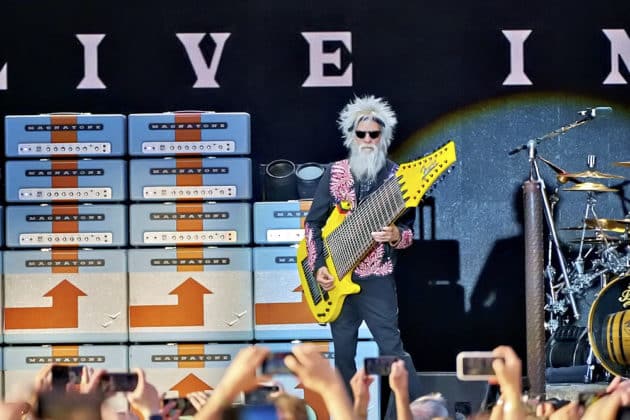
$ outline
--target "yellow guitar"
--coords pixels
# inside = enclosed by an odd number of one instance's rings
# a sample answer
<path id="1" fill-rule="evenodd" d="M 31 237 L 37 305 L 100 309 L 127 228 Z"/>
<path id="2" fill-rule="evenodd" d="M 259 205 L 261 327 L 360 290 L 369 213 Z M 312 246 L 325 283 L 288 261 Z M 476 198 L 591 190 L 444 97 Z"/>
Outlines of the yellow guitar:
<path id="1" fill-rule="evenodd" d="M 360 292 L 360 286 L 351 281 L 352 271 L 375 245 L 370 233 L 393 223 L 408 207 L 417 207 L 423 196 L 436 181 L 456 160 L 455 143 L 450 141 L 431 154 L 416 160 L 400 165 L 395 175 L 390 178 L 374 192 L 367 197 L 349 216 L 341 213 L 335 208 L 327 220 L 322 232 L 326 265 L 334 280 L 335 288 L 325 292 L 317 283 L 314 273 L 308 268 L 306 238 L 300 242 L 297 252 L 297 265 L 301 283 L 307 303 L 316 321 L 321 324 L 334 321 L 340 314 L 346 296 Z"/>

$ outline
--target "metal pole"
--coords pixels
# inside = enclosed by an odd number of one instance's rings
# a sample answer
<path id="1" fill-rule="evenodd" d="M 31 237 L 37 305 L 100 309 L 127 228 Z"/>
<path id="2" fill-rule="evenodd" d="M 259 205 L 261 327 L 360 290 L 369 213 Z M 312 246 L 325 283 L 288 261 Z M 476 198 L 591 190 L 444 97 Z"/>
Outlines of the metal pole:
<path id="1" fill-rule="evenodd" d="M 540 186 L 538 182 L 528 180 L 523 183 L 524 227 L 525 249 L 525 283 L 526 325 L 527 373 L 530 384 L 530 392 L 535 395 L 545 395 L 545 333 L 544 324 L 545 318 L 544 263 L 543 217 Z"/>

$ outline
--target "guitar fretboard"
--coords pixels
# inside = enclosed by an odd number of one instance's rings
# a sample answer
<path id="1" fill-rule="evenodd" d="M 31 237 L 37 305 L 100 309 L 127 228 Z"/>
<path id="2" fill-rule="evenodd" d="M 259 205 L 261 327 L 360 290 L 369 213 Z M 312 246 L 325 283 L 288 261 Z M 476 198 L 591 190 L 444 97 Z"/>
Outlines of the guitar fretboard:
<path id="1" fill-rule="evenodd" d="M 400 177 L 391 177 L 380 187 L 359 204 L 355 210 L 328 236 L 327 241 L 330 254 L 338 276 L 343 277 L 355 267 L 372 247 L 375 243 L 371 236 L 371 232 L 379 231 L 396 220 L 405 209 L 404 191 L 401 191 L 399 185 Z"/>

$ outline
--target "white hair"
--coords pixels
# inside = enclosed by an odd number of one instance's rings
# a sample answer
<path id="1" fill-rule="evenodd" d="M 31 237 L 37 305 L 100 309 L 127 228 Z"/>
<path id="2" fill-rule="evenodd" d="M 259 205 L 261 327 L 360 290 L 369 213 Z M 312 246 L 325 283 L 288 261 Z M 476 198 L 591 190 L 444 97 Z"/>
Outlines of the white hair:
<path id="1" fill-rule="evenodd" d="M 392 141 L 395 127 L 397 123 L 397 118 L 389 103 L 382 98 L 377 98 L 372 95 L 368 95 L 361 97 L 356 97 L 343 108 L 338 117 L 337 123 L 344 139 L 344 145 L 350 149 L 354 139 L 354 131 L 359 121 L 370 120 L 374 121 L 381 126 L 381 143 L 382 141 L 387 149 Z"/>
<path id="2" fill-rule="evenodd" d="M 419 397 L 410 404 L 410 407 L 412 414 L 414 420 L 430 420 L 437 417 L 448 417 L 448 410 L 446 406 L 446 401 L 441 393 L 434 393 Z"/>

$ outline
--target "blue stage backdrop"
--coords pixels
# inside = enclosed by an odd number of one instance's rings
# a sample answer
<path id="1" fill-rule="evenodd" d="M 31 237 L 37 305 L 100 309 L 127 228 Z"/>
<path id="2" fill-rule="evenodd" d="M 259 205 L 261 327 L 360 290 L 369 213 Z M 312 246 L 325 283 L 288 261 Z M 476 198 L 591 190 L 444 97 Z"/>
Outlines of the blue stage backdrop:
<path id="1" fill-rule="evenodd" d="M 612 166 L 613 162 L 630 160 L 630 4 L 627 0 L 491 1 L 317 1 L 164 1 L 7 1 L 0 4 L 0 115 L 59 112 L 128 113 L 198 110 L 251 113 L 252 158 L 256 166 L 281 158 L 297 162 L 328 162 L 346 155 L 335 122 L 338 112 L 354 95 L 372 94 L 387 97 L 400 119 L 391 151 L 397 161 L 405 161 L 429 152 L 451 138 L 457 143 L 458 164 L 420 209 L 418 240 L 402 259 L 398 281 L 402 333 L 419 370 L 454 370 L 455 353 L 462 350 L 487 350 L 500 343 L 514 345 L 524 358 L 525 310 L 523 280 L 523 237 L 518 215 L 520 184 L 530 175 L 526 151 L 508 157 L 509 150 L 582 117 L 576 112 L 601 105 L 614 110 L 539 146 L 538 153 L 568 171 L 585 171 L 587 155 L 596 155 L 598 170 L 630 177 L 630 168 Z M 560 227 L 579 225 L 584 214 L 585 193 L 564 191 L 547 166 L 540 168 L 551 189 L 560 187 L 556 218 Z M 621 218 L 628 212 L 627 183 L 604 180 L 607 185 L 620 187 L 619 194 L 599 194 L 597 208 L 600 217 Z"/>

